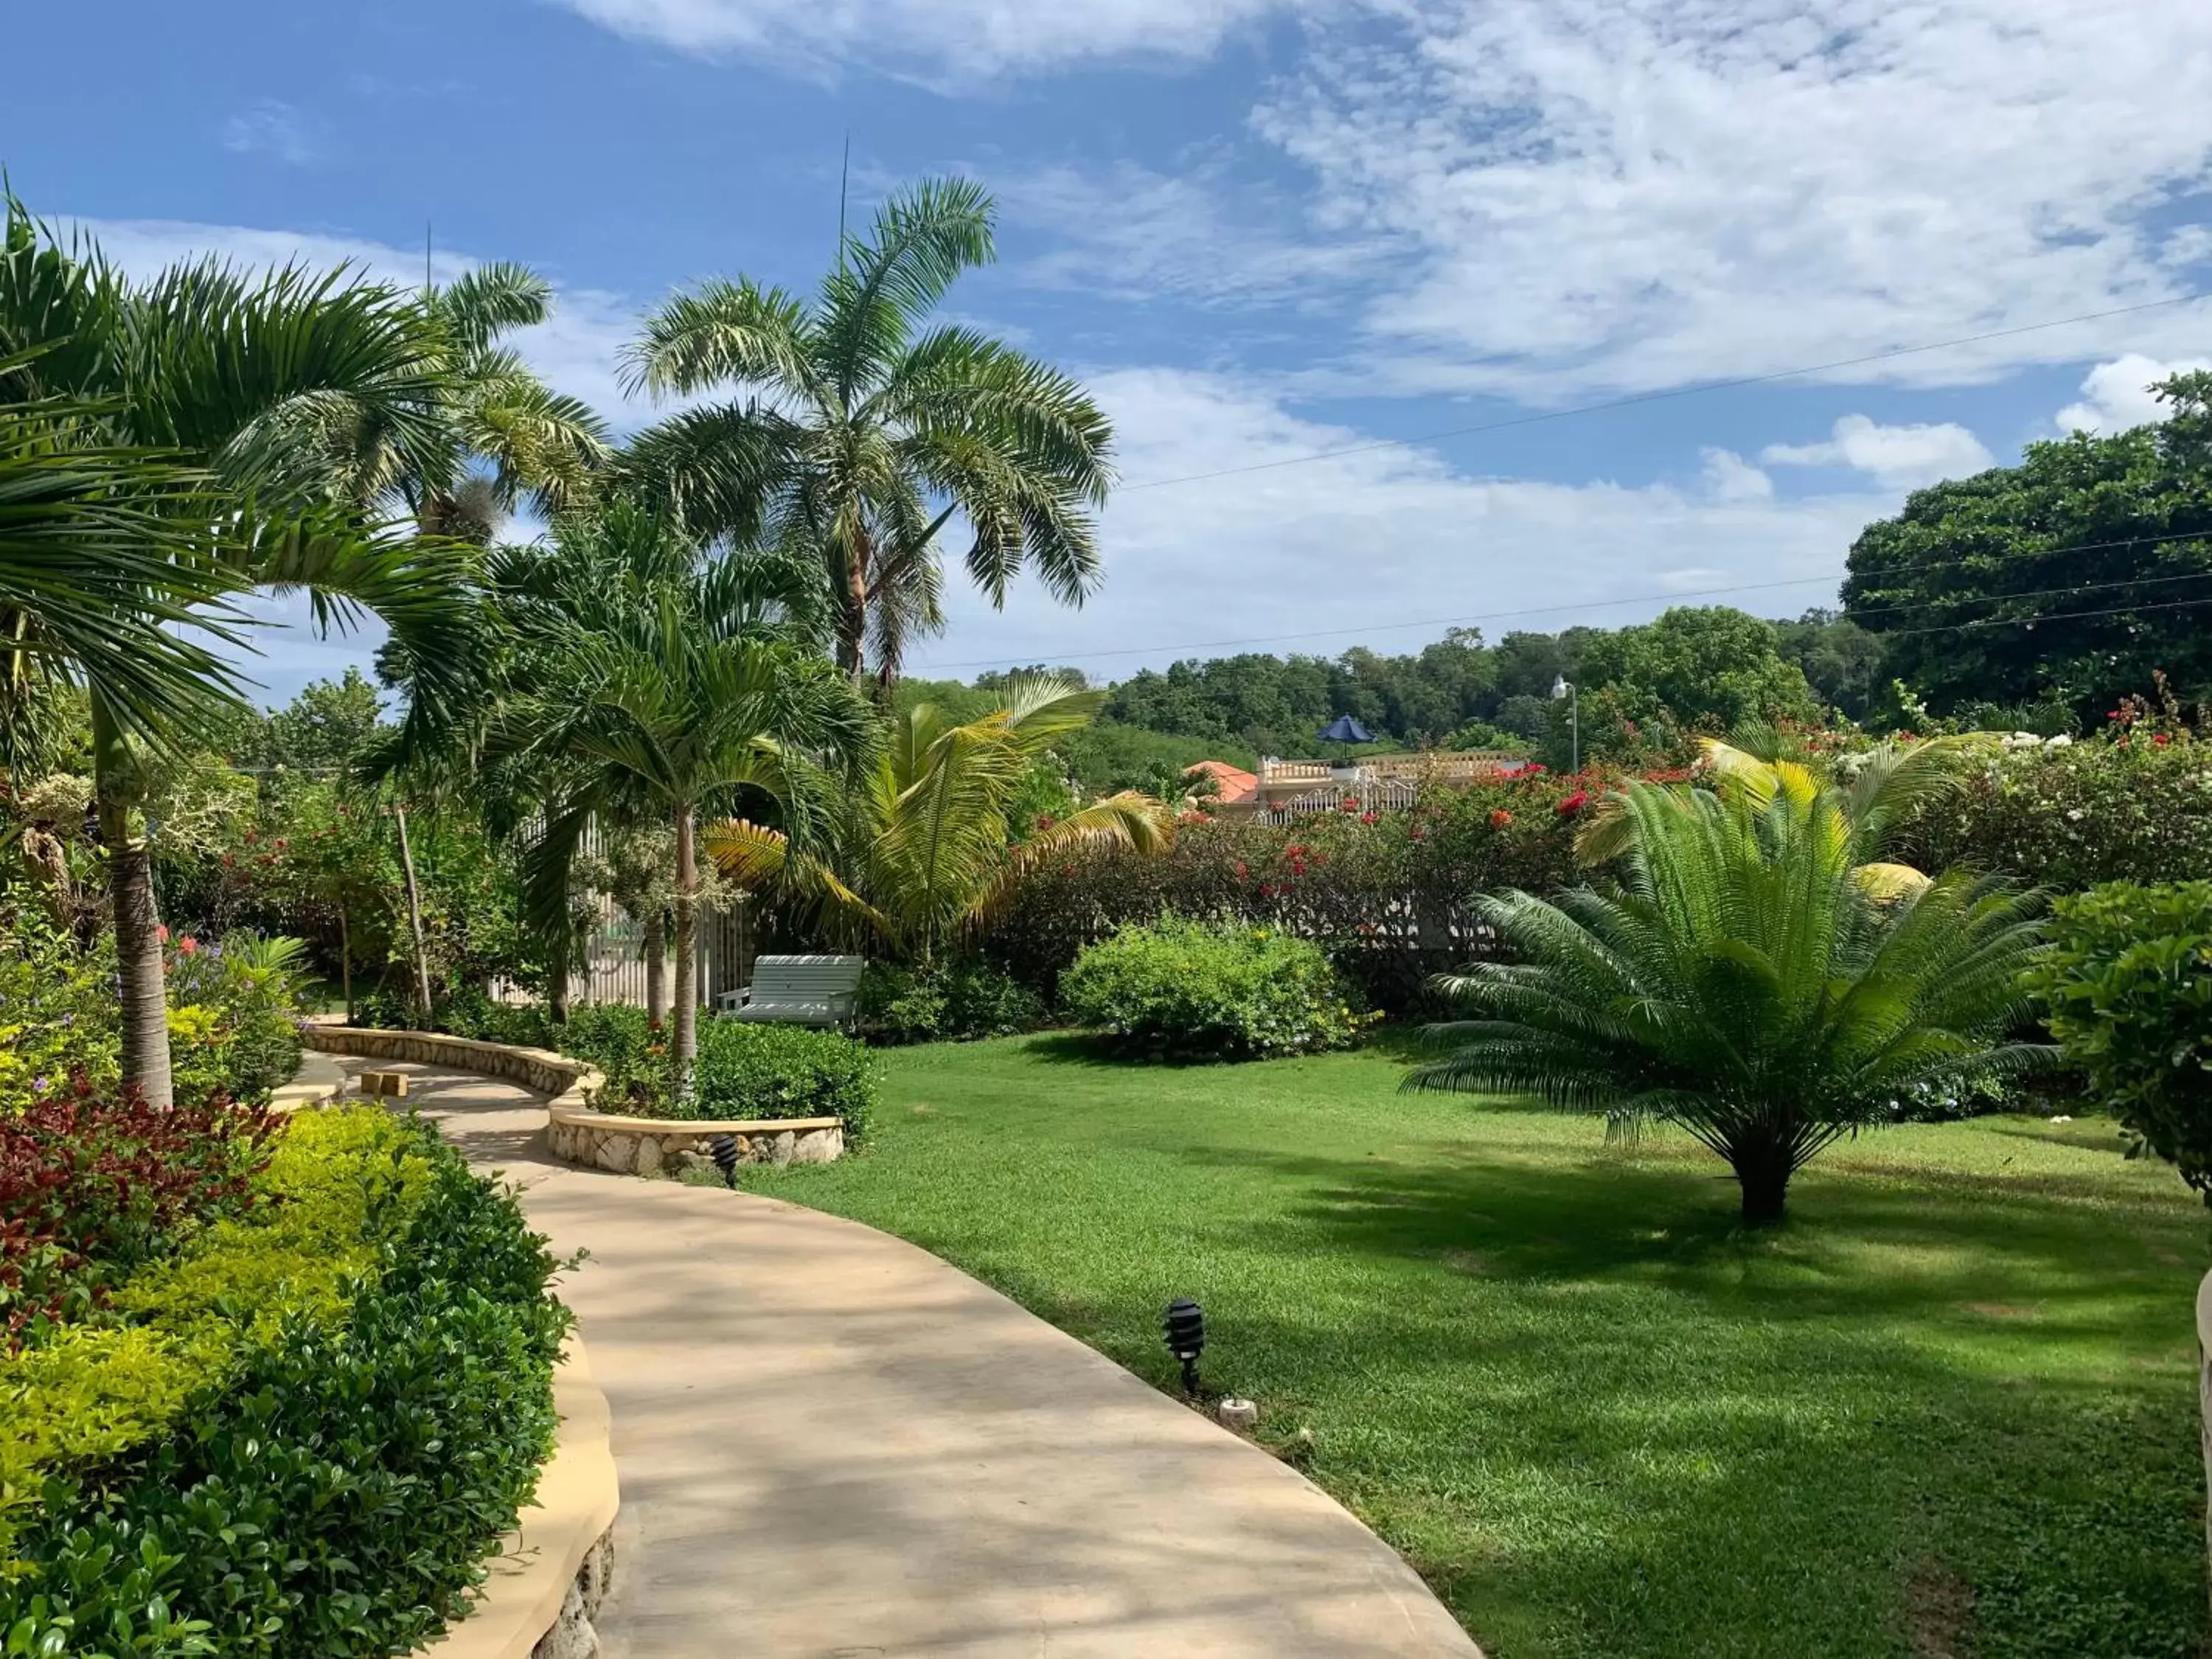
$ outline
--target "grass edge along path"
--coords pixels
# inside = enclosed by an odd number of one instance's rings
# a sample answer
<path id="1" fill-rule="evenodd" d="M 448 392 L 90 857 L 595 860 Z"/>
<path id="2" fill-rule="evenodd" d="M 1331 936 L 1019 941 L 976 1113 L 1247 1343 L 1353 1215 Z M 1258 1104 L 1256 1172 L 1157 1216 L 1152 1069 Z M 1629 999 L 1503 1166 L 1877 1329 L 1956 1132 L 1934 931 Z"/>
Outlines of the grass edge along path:
<path id="1" fill-rule="evenodd" d="M 1792 1188 L 1793 1220 L 1772 1237 L 1741 1233 L 1725 1168 L 1674 1134 L 1610 1147 L 1598 1123 L 1462 1097 L 1397 1096 L 1397 1065 L 1376 1052 L 1237 1066 L 1138 1067 L 1101 1062 L 1075 1039 L 1046 1036 L 893 1052 L 878 1143 L 833 1166 L 744 1173 L 749 1188 L 866 1221 L 929 1248 L 1163 1387 L 1173 1386 L 1156 1322 L 1172 1296 L 1195 1295 L 1209 1314 L 1206 1386 L 1261 1403 L 1261 1438 L 1351 1506 L 1413 1562 L 1495 1659 L 1765 1659 L 1768 1656 L 2197 1659 L 2208 1641 L 2191 1299 L 2207 1259 L 2206 1212 L 2166 1170 L 2122 1160 L 2110 1126 L 2003 1118 L 1881 1131 L 1832 1150 Z"/>

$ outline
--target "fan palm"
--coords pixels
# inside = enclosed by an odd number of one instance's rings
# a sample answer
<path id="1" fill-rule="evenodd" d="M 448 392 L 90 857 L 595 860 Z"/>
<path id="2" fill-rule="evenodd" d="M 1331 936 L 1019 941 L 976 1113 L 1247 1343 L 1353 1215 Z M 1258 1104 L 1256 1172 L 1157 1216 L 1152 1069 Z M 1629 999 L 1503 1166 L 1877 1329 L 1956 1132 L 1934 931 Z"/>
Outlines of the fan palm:
<path id="1" fill-rule="evenodd" d="M 489 752 L 544 763 L 556 781 L 531 860 L 531 906 L 543 924 L 565 905 L 568 875 L 586 826 L 595 819 L 639 821 L 653 811 L 673 830 L 673 997 L 671 1044 L 676 1091 L 687 1091 L 696 1050 L 696 910 L 700 885 L 696 835 L 702 811 L 731 810 L 750 793 L 774 801 L 804 835 L 817 827 L 817 781 L 866 755 L 876 734 L 871 704 L 815 647 L 806 617 L 814 593 L 809 570 L 774 556 L 703 558 L 696 544 L 663 515 L 617 500 L 595 514 L 562 521 L 551 549 L 511 550 L 501 580 L 518 639 L 515 682 L 490 721 Z"/>
<path id="2" fill-rule="evenodd" d="M 1104 848 L 1162 851 L 1173 838 L 1173 817 L 1162 802 L 1132 791 L 1095 802 L 1010 845 L 1008 811 L 1030 769 L 1055 740 L 1091 721 L 1105 696 L 1048 676 L 1021 676 L 1008 685 L 1005 708 L 962 724 L 933 704 L 919 705 L 894 724 L 889 744 L 860 781 L 840 818 L 831 847 L 821 854 L 795 850 L 778 830 L 743 821 L 713 826 L 705 832 L 706 848 L 725 876 L 748 890 L 769 894 L 901 955 L 928 958 L 957 933 L 992 913 L 1030 870 Z"/>
<path id="3" fill-rule="evenodd" d="M 1556 1106 L 1603 1112 L 1620 1131 L 1654 1119 L 1677 1124 L 1729 1163 L 1741 1185 L 1742 1219 L 1755 1225 L 1780 1220 L 1791 1175 L 1834 1139 L 1893 1117 L 1894 1103 L 1911 1089 L 2015 1072 L 2048 1061 L 2051 1049 L 2004 1041 L 2027 1011 L 2020 976 L 2041 951 L 2038 897 L 1968 872 L 1952 872 L 1879 896 L 1863 878 L 1843 808 L 1832 793 L 1676 791 L 1635 783 L 1619 809 L 1631 828 L 1616 894 L 1577 890 L 1553 903 L 1516 890 L 1484 899 L 1480 910 L 1516 961 L 1478 965 L 1440 985 L 1480 1017 L 1433 1030 L 1455 1052 L 1410 1073 L 1406 1087 L 1534 1092 Z"/>
<path id="4" fill-rule="evenodd" d="M 62 399 L 97 406 L 85 435 L 115 450 L 158 450 L 205 475 L 208 488 L 181 501 L 165 487 L 130 495 L 149 538 L 138 548 L 140 586 L 93 591 L 108 607 L 110 649 L 95 649 L 97 628 L 41 633 L 46 669 L 84 685 L 89 698 L 100 823 L 108 854 L 121 989 L 124 1077 L 159 1105 L 172 1100 L 159 930 L 143 820 L 147 744 L 191 742 L 236 706 L 236 679 L 210 658 L 180 647 L 148 659 L 158 683 L 118 664 L 120 647 L 149 619 L 191 622 L 234 646 L 245 641 L 234 600 L 255 589 L 307 592 L 319 624 L 350 620 L 362 606 L 374 611 L 441 669 L 425 678 L 412 720 L 434 717 L 440 699 L 465 682 L 469 631 L 453 600 L 468 574 L 453 550 L 366 523 L 357 511 L 356 459 L 314 434 L 374 428 L 427 447 L 440 428 L 447 383 L 437 331 L 416 307 L 386 290 L 291 267 L 252 279 L 211 260 L 179 264 L 142 285 L 125 279 L 88 244 L 62 245 L 9 198 L 0 265 L 0 400 Z"/>
<path id="5" fill-rule="evenodd" d="M 812 304 L 745 280 L 710 282 L 651 313 L 628 362 L 631 383 L 659 395 L 732 392 L 732 400 L 686 410 L 640 437 L 629 459 L 641 487 L 660 492 L 702 532 L 803 547 L 820 561 L 835 608 L 837 659 L 857 677 L 870 654 L 888 684 L 909 640 L 941 628 L 939 535 L 957 514 L 972 528 L 966 571 L 996 605 L 1026 563 L 1062 603 L 1080 605 L 1099 574 L 1091 514 L 1105 496 L 1111 428 L 1091 399 L 1069 377 L 969 327 L 924 325 L 959 274 L 993 258 L 994 204 L 973 182 L 943 179 L 895 194 L 865 236 L 851 236 Z"/>

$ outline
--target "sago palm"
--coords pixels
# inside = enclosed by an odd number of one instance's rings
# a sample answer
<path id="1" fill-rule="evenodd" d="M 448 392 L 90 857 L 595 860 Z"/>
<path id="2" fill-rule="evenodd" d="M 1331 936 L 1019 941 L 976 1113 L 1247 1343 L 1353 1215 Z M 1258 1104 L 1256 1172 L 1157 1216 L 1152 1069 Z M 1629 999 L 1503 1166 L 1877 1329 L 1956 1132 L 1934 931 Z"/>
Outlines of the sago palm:
<path id="1" fill-rule="evenodd" d="M 870 656 L 886 681 L 895 677 L 908 641 L 941 628 L 939 534 L 958 516 L 972 533 L 965 562 L 969 577 L 998 605 L 1025 563 L 1061 602 L 1079 605 L 1098 579 L 1092 515 L 1105 496 L 1111 428 L 1089 396 L 1066 375 L 969 327 L 926 325 L 959 274 L 993 258 L 994 204 L 973 182 L 941 179 L 898 192 L 881 209 L 868 234 L 851 236 L 813 302 L 743 279 L 708 283 L 651 313 L 628 363 L 632 384 L 657 394 L 731 394 L 676 416 L 637 440 L 629 459 L 641 488 L 662 491 L 698 532 L 803 548 L 820 561 L 835 610 L 839 664 L 858 676 Z"/>
<path id="2" fill-rule="evenodd" d="M 2006 1041 L 2027 1010 L 2020 977 L 2041 951 L 2038 896 L 1965 871 L 1893 887 L 1867 882 L 1838 802 L 1828 793 L 1729 793 L 1632 784 L 1619 808 L 1630 830 L 1614 893 L 1581 889 L 1551 902 L 1516 890 L 1484 899 L 1480 910 L 1514 960 L 1479 965 L 1440 983 L 1477 1018 L 1433 1030 L 1454 1052 L 1408 1074 L 1406 1087 L 1532 1093 L 1559 1107 L 1601 1112 L 1620 1130 L 1655 1120 L 1677 1124 L 1729 1163 L 1741 1185 L 1742 1219 L 1755 1225 L 1780 1220 L 1791 1175 L 1835 1139 L 1893 1119 L 1895 1103 L 1915 1088 L 2015 1073 L 2048 1061 L 2051 1049 Z"/>
<path id="3" fill-rule="evenodd" d="M 432 441 L 447 388 L 437 331 L 416 307 L 386 290 L 292 267 L 252 278 L 210 260 L 178 265 L 143 284 L 127 280 L 82 241 L 64 244 L 9 198 L 0 261 L 0 400 L 64 400 L 90 408 L 89 431 L 112 449 L 160 450 L 207 480 L 188 501 L 165 486 L 131 496 L 149 533 L 140 552 L 143 587 L 106 590 L 115 642 L 147 618 L 173 611 L 242 646 L 236 599 L 257 589 L 307 592 L 322 624 L 374 609 L 432 665 L 410 719 L 433 718 L 441 698 L 461 684 L 471 635 L 454 601 L 467 572 L 450 550 L 366 521 L 356 509 L 357 458 L 313 434 L 370 428 Z M 107 851 L 121 989 L 124 1077 L 157 1105 L 172 1100 L 159 925 L 143 822 L 148 744 L 191 741 L 235 704 L 235 678 L 211 663 L 169 659 L 157 708 L 149 705 L 150 684 L 118 669 L 113 649 L 50 657 L 49 664 L 88 692 L 101 837 Z"/>
<path id="4" fill-rule="evenodd" d="M 673 996 L 671 1043 L 676 1091 L 686 1091 L 696 1052 L 696 910 L 700 885 L 696 837 L 702 812 L 732 811 L 750 795 L 775 802 L 788 819 L 811 823 L 819 806 L 811 786 L 865 757 L 875 739 L 875 715 L 866 698 L 815 648 L 799 609 L 813 596 L 808 573 L 772 556 L 706 558 L 694 541 L 661 515 L 619 501 L 562 521 L 550 550 L 515 554 L 501 583 L 518 639 L 510 685 L 490 721 L 488 752 L 544 764 L 559 782 L 532 854 L 537 908 L 562 904 L 584 830 L 595 819 L 639 822 L 650 811 L 673 830 Z"/>
<path id="5" fill-rule="evenodd" d="M 744 821 L 709 827 L 705 847 L 724 875 L 747 890 L 767 894 L 894 954 L 925 959 L 1000 904 L 1028 871 L 1103 849 L 1158 852 L 1173 839 L 1172 815 L 1160 801 L 1135 793 L 1121 793 L 1080 809 L 1014 843 L 1007 814 L 1030 769 L 1054 742 L 1092 720 L 1105 696 L 1048 676 L 1024 676 L 1008 685 L 1005 708 L 963 724 L 934 705 L 919 705 L 893 724 L 890 740 L 837 817 L 831 848 L 821 854 L 793 850 L 785 835 Z"/>

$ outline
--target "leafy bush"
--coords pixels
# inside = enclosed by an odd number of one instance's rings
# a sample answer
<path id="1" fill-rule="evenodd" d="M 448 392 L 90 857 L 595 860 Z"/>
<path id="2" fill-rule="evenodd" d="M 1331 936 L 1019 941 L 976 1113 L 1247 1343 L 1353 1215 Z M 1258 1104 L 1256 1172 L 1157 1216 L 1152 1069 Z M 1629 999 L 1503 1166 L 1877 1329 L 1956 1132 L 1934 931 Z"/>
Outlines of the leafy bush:
<path id="1" fill-rule="evenodd" d="M 1059 977 L 1085 946 L 1165 914 L 1199 918 L 1226 917 L 1315 940 L 1373 1003 L 1396 1012 L 1419 1003 L 1430 976 L 1483 954 L 1491 947 L 1473 908 L 1480 893 L 1510 887 L 1552 892 L 1574 880 L 1575 795 L 1588 799 L 1607 786 L 1600 777 L 1563 778 L 1537 769 L 1462 789 L 1437 788 L 1411 811 L 1366 813 L 1357 808 L 1313 814 L 1288 825 L 1186 815 L 1173 849 L 1162 857 L 1095 856 L 1042 867 L 1027 878 L 981 940 L 984 954 L 1052 1002 Z"/>
<path id="2" fill-rule="evenodd" d="M 216 942 L 180 935 L 164 945 L 175 1096 L 180 1101 L 204 1100 L 217 1091 L 249 1103 L 262 1103 L 297 1067 L 301 1045 L 298 1030 L 300 954 L 295 942 L 236 933 Z M 104 937 L 85 951 L 68 933 L 34 916 L 0 915 L 0 1117 L 63 1091 L 78 1077 L 101 1089 L 120 1078 L 119 1014 L 112 941 Z"/>
<path id="3" fill-rule="evenodd" d="M 1078 1022 L 1103 1028 L 1121 1046 L 1151 1057 L 1255 1059 L 1348 1046 L 1370 1023 L 1318 946 L 1276 929 L 1164 917 L 1154 926 L 1126 927 L 1114 938 L 1087 948 L 1061 980 L 1062 1006 Z"/>
<path id="4" fill-rule="evenodd" d="M 1043 1024 L 1048 1012 L 1040 996 L 991 963 L 971 957 L 911 967 L 878 961 L 869 962 L 860 985 L 858 1001 L 860 1030 L 872 1041 L 896 1044 L 945 1040 L 967 1040 L 1032 1030 Z"/>
<path id="5" fill-rule="evenodd" d="M 0 1621 L 14 1654 L 96 1652 L 167 1659 L 215 1653 L 281 1659 L 407 1652 L 461 1613 L 483 1556 L 528 1499 L 554 1431 L 550 1374 L 568 1318 L 545 1291 L 554 1266 L 509 1198 L 471 1173 L 428 1126 L 363 1108 L 305 1115 L 290 1123 L 254 1188 L 270 1201 L 216 1225 L 180 1258 L 149 1267 L 116 1297 L 125 1328 L 74 1328 L 0 1365 L 0 1397 L 10 1404 L 0 1437 L 0 1474 L 11 1492 L 38 1493 L 0 1577 Z M 43 1453 L 26 1469 L 24 1424 L 43 1425 Z"/>
<path id="6" fill-rule="evenodd" d="M 38 1100 L 13 1117 L 0 1117 L 0 1352 L 16 1344 L 34 1322 L 82 1317 L 105 1302 L 109 1289 L 134 1269 L 173 1251 L 191 1227 L 246 1206 L 248 1178 L 260 1167 L 272 1125 L 263 1114 L 234 1107 L 220 1096 L 162 1111 L 134 1095 L 102 1097 L 81 1082 L 69 1095 Z"/>
<path id="7" fill-rule="evenodd" d="M 2057 902 L 2053 949 L 2032 981 L 2048 1005 L 2048 1024 L 2070 1060 L 2086 1071 L 2091 1091 L 2151 1151 L 2174 1164 L 2185 1180 L 2212 1201 L 2212 881 L 2197 880 L 2166 886 L 2112 884 Z"/>

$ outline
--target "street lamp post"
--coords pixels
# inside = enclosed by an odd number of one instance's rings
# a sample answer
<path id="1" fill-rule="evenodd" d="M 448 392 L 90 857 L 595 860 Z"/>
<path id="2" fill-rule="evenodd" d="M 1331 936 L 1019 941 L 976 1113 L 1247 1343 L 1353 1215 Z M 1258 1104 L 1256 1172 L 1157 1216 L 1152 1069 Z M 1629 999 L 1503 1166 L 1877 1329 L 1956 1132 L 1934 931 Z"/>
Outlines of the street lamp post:
<path id="1" fill-rule="evenodd" d="M 1562 674 L 1556 678 L 1550 695 L 1553 701 L 1570 700 L 1572 772 L 1578 774 L 1580 769 L 1579 753 L 1578 687 L 1566 681 Z"/>

